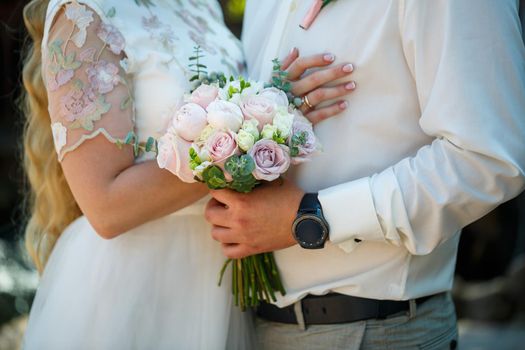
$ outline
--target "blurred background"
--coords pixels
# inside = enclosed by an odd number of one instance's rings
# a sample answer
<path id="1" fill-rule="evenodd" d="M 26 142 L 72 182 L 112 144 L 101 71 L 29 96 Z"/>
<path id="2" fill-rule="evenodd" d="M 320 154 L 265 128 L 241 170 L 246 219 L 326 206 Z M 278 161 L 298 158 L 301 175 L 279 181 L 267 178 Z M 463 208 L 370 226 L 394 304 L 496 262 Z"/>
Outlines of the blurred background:
<path id="1" fill-rule="evenodd" d="M 453 292 L 460 321 L 460 349 L 525 349 L 525 194 L 517 198 L 501 206 L 485 217 L 467 227 L 462 234 L 457 262 L 455 287 Z M 20 73 L 22 68 L 20 58 L 25 39 L 22 11 L 26 1 L 1 0 L 0 5 L 0 244 L 0 350 L 18 349 L 38 280 L 38 276 L 25 255 L 23 245 L 23 195 L 25 183 L 20 158 L 20 139 L 24 120 L 17 109 L 17 99 L 20 93 L 21 83 Z M 241 34 L 244 0 L 222 0 L 226 22 L 237 36 Z"/>

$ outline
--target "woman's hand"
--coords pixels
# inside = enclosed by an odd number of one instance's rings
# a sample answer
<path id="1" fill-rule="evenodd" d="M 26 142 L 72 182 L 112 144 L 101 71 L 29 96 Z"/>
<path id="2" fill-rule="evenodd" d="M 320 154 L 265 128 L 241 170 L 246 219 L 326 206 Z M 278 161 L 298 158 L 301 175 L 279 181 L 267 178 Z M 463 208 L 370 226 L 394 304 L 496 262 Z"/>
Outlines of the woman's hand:
<path id="1" fill-rule="evenodd" d="M 304 57 L 299 57 L 299 52 L 297 48 L 293 48 L 289 55 L 283 60 L 281 69 L 288 72 L 287 80 L 291 82 L 292 87 L 291 91 L 293 95 L 302 98 L 303 103 L 299 108 L 303 113 L 314 125 L 330 117 L 338 114 L 345 110 L 348 106 L 348 102 L 342 98 L 327 106 L 316 108 L 320 103 L 347 95 L 355 89 L 356 85 L 354 81 L 347 81 L 334 86 L 329 86 L 329 83 L 349 76 L 353 71 L 354 66 L 350 63 L 344 63 L 329 67 L 335 60 L 334 54 L 327 53 Z M 323 68 L 314 70 L 314 68 Z"/>

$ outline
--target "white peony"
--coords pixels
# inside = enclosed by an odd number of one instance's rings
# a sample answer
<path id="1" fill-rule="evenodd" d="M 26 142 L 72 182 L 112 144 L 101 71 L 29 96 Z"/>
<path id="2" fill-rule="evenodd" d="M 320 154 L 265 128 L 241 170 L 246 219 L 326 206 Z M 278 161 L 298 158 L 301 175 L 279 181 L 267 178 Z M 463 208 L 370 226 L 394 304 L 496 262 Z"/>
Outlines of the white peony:
<path id="1" fill-rule="evenodd" d="M 238 105 L 231 102 L 220 100 L 216 100 L 211 103 L 207 108 L 208 116 L 208 123 L 214 128 L 218 130 L 237 132 L 240 128 L 244 120 L 242 112 Z"/>

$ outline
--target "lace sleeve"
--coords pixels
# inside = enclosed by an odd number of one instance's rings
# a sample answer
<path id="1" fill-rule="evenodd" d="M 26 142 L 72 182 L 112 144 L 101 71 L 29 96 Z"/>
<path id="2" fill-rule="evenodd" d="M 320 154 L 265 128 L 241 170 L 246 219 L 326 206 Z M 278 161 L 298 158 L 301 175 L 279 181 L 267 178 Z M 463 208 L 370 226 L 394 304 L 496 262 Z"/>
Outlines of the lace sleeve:
<path id="1" fill-rule="evenodd" d="M 124 49 L 124 38 L 114 26 L 103 22 L 93 10 L 76 2 L 72 2 L 65 5 L 56 15 L 50 28 L 46 48 L 43 52 L 43 74 L 48 94 L 50 116 L 55 145 L 60 161 L 69 152 L 74 150 L 84 142 L 101 134 L 114 143 L 133 130 L 133 105 L 131 88 L 120 62 L 125 58 Z"/>

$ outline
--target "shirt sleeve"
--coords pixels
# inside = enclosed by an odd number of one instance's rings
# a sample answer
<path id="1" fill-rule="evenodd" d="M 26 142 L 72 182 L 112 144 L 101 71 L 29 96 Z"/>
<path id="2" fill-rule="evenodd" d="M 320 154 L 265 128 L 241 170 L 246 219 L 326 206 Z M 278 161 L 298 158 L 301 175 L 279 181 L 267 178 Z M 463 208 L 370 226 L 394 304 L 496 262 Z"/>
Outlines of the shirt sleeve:
<path id="1" fill-rule="evenodd" d="M 50 117 L 55 146 L 60 162 L 68 152 L 76 149 L 84 142 L 101 134 L 109 141 L 114 143 L 125 138 L 128 133 L 133 130 L 133 105 L 131 89 L 120 62 L 125 58 L 123 36 L 113 25 L 103 22 L 95 10 L 76 2 L 65 4 L 49 21 L 52 20 L 42 58 L 43 76 L 48 95 Z"/>
<path id="2" fill-rule="evenodd" d="M 361 239 L 405 246 L 410 253 L 420 255 L 427 254 L 462 228 L 486 214 L 500 204 L 519 194 L 524 189 L 525 159 L 525 52 L 522 40 L 516 0 L 443 0 L 437 1 L 407 0 L 400 2 L 400 30 L 405 56 L 416 84 L 421 111 L 419 123 L 422 130 L 435 139 L 432 143 L 419 149 L 415 156 L 405 159 L 377 174 L 320 191 L 319 196 L 325 216 L 331 227 L 330 240 L 349 253 Z"/>

